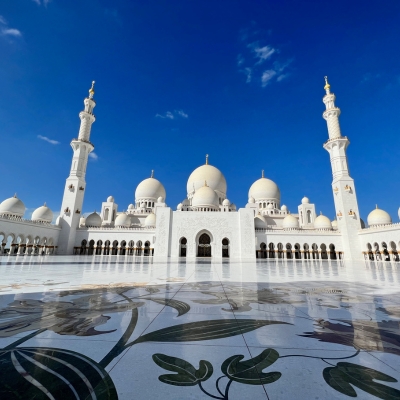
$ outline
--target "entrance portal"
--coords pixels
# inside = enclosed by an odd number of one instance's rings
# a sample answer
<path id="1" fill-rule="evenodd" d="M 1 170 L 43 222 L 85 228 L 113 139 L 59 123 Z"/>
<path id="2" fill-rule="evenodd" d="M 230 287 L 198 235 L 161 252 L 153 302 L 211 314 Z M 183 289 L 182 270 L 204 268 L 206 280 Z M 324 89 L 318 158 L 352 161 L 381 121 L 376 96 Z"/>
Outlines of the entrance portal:
<path id="1" fill-rule="evenodd" d="M 211 240 L 209 235 L 205 233 L 204 233 L 199 237 L 198 252 L 197 256 L 200 257 L 211 257 Z"/>

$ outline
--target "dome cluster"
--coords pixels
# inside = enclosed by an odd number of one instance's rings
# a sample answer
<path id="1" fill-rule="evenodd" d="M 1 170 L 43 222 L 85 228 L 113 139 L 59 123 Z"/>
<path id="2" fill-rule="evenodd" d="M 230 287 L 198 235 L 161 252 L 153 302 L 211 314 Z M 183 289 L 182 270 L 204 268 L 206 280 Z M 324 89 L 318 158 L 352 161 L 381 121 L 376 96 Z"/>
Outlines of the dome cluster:
<path id="1" fill-rule="evenodd" d="M 23 216 L 26 210 L 24 203 L 15 194 L 13 197 L 6 199 L 0 203 L 0 215 L 17 219 L 22 219 Z M 48 224 L 52 222 L 53 218 L 53 213 L 51 209 L 44 203 L 44 205 L 37 208 L 32 214 L 31 220 L 39 223 L 43 223 Z"/>

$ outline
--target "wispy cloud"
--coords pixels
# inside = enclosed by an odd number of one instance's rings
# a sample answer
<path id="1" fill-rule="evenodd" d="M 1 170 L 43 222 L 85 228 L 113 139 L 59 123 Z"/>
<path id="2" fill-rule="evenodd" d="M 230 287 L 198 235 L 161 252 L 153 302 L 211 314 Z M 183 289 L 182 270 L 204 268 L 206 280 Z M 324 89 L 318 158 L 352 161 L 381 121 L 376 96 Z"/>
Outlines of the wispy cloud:
<path id="1" fill-rule="evenodd" d="M 22 36 L 22 34 L 18 29 L 10 28 L 5 28 L 7 29 L 2 29 L 2 34 L 7 36 L 20 37 Z"/>
<path id="2" fill-rule="evenodd" d="M 98 160 L 98 158 L 99 158 L 97 154 L 93 152 L 91 152 L 90 154 L 89 152 L 89 157 L 94 160 Z"/>
<path id="3" fill-rule="evenodd" d="M 187 113 L 186 113 L 182 110 L 174 110 L 173 112 L 169 111 L 168 111 L 163 114 L 160 114 L 158 113 L 154 116 L 157 118 L 174 120 L 175 119 L 178 117 L 186 119 L 189 117 Z"/>
<path id="4" fill-rule="evenodd" d="M 45 136 L 39 135 L 37 137 L 40 139 L 45 141 L 51 144 L 56 145 L 60 143 L 59 141 L 53 140 Z"/>
<path id="5" fill-rule="evenodd" d="M 8 24 L 7 20 L 2 16 L 0 14 L 0 25 L 4 25 L 4 26 L 1 30 L 1 34 L 2 36 L 21 37 L 22 35 L 21 31 L 17 29 L 13 28 L 10 28 L 7 26 Z"/>
<path id="6" fill-rule="evenodd" d="M 38 5 L 41 6 L 39 5 L 44 5 L 45 7 L 52 1 L 50 0 L 31 0 L 34 2 Z"/>
<path id="7" fill-rule="evenodd" d="M 271 31 L 265 32 L 256 29 L 256 23 L 253 22 L 251 27 L 240 31 L 240 41 L 245 47 L 241 53 L 237 57 L 237 62 L 238 70 L 246 76 L 246 83 L 256 83 L 264 87 L 273 82 L 280 82 L 291 75 L 287 70 L 293 59 L 282 61 L 281 50 L 271 44 L 262 43 L 263 40 L 258 39 L 261 35 L 266 37 L 271 35 Z"/>

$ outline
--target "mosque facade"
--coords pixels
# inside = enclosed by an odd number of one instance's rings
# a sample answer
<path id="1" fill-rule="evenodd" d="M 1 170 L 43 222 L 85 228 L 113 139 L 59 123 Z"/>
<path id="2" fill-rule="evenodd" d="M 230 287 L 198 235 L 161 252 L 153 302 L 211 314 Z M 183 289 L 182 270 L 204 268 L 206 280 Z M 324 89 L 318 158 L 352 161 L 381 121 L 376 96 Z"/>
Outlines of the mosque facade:
<path id="1" fill-rule="evenodd" d="M 82 212 L 86 184 L 85 177 L 89 154 L 95 149 L 90 140 L 92 125 L 95 121 L 94 81 L 84 104 L 84 109 L 79 115 L 81 122 L 78 137 L 71 141 L 73 154 L 70 172 L 65 185 L 60 214 L 53 225 L 53 213 L 45 204 L 34 211 L 30 220 L 24 219 L 25 205 L 16 195 L 3 201 L 0 205 L 0 255 L 30 256 L 41 254 L 104 256 L 183 257 L 190 258 L 203 257 L 249 259 L 261 258 L 286 259 L 342 259 L 346 260 L 373 259 L 391 261 L 400 261 L 400 223 L 393 223 L 389 213 L 377 208 L 368 214 L 367 227 L 360 218 L 354 180 L 350 176 L 346 151 L 350 142 L 346 136 L 342 136 L 339 121 L 340 110 L 335 104 L 336 99 L 326 78 L 323 117 L 327 122 L 328 140 L 322 145 L 329 154 L 333 177 L 332 188 L 336 217 L 333 221 L 323 215 L 316 215 L 315 206 L 306 196 L 302 199 L 296 213 L 291 213 L 285 205 L 281 204 L 281 193 L 276 183 L 262 175 L 249 189 L 247 203 L 244 208 L 237 208 L 227 197 L 227 183 L 222 172 L 208 162 L 194 170 L 189 177 L 187 184 L 187 196 L 174 210 L 166 205 L 166 191 L 163 184 L 152 175 L 138 185 L 135 192 L 135 203 L 129 205 L 126 212 L 120 212 L 113 196 L 109 196 L 102 204 L 100 213 L 95 212 L 84 218 Z"/>

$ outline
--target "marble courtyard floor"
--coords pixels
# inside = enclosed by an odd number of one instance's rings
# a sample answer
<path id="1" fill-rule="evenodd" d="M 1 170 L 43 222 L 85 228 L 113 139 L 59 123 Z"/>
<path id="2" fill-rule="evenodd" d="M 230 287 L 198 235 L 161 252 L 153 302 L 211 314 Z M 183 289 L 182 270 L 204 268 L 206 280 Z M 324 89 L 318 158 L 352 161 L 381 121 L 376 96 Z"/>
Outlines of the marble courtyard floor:
<path id="1" fill-rule="evenodd" d="M 165 400 L 196 399 L 345 399 L 356 397 L 363 399 L 400 399 L 400 263 L 364 262 L 346 266 L 339 261 L 302 260 L 252 261 L 202 259 L 192 260 L 162 260 L 135 256 L 13 257 L 0 257 L 0 399 L 161 399 Z"/>

